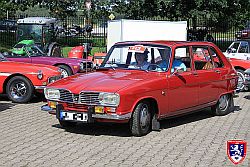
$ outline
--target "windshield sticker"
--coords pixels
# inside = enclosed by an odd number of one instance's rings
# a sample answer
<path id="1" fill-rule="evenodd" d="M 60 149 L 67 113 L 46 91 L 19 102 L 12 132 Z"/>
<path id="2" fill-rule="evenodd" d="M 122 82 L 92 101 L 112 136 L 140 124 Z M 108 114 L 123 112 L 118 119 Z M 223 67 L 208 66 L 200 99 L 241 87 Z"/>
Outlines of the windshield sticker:
<path id="1" fill-rule="evenodd" d="M 128 51 L 130 52 L 143 53 L 144 53 L 144 52 L 146 49 L 147 48 L 142 45 L 136 45 L 134 46 L 130 46 Z"/>

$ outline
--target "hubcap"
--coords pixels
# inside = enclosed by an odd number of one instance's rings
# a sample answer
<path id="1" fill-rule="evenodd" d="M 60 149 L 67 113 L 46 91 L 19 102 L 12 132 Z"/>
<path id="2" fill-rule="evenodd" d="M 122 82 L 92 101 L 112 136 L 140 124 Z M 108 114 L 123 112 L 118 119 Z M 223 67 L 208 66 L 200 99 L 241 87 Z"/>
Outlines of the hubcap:
<path id="1" fill-rule="evenodd" d="M 61 74 L 63 77 L 64 78 L 69 76 L 66 70 L 62 69 L 60 70 L 62 71 Z"/>
<path id="2" fill-rule="evenodd" d="M 227 95 L 224 95 L 220 97 L 219 102 L 219 107 L 221 111 L 222 111 L 226 110 L 228 106 L 228 102 L 229 100 Z"/>
<path id="3" fill-rule="evenodd" d="M 27 88 L 24 82 L 18 82 L 14 84 L 13 84 L 10 89 L 11 96 L 15 99 L 19 99 L 24 97 L 27 91 Z"/>
<path id="4" fill-rule="evenodd" d="M 149 125 L 150 118 L 149 109 L 148 111 L 148 106 L 145 104 L 144 104 L 141 109 L 140 120 L 140 124 L 142 128 L 144 128 Z"/>
<path id="5" fill-rule="evenodd" d="M 241 72 L 237 72 L 238 77 L 239 76 L 238 80 L 237 89 L 239 90 L 243 90 L 244 86 L 244 84 L 243 84 L 245 80 L 244 76 Z"/>

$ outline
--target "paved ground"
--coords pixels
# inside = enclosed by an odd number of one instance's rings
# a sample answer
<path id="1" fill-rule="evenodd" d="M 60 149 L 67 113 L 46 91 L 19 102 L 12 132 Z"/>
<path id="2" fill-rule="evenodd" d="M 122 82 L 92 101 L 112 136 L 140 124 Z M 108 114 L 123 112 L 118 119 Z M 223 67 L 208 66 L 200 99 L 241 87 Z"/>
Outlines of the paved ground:
<path id="1" fill-rule="evenodd" d="M 146 136 L 142 137 L 133 137 L 130 135 L 126 125 L 112 125 L 108 124 L 88 125 L 80 125 L 73 129 L 66 130 L 61 128 L 54 116 L 49 115 L 39 109 L 44 103 L 36 99 L 30 104 L 14 104 L 10 102 L 4 97 L 0 97 L 0 166 L 34 167 L 41 166 L 47 167 L 52 166 L 82 166 L 86 167 L 91 166 L 144 166 L 179 167 L 183 166 L 192 167 L 197 166 L 201 167 L 216 166 L 221 167 L 236 166 L 227 158 L 226 149 L 226 141 L 232 139 L 240 139 L 248 141 L 248 150 L 246 159 L 239 166 L 250 167 L 250 93 L 241 93 L 235 99 L 235 112 L 223 117 L 212 117 L 207 109 L 194 114 L 178 118 L 162 121 L 161 126 L 162 130 L 159 132 L 152 132 Z"/>

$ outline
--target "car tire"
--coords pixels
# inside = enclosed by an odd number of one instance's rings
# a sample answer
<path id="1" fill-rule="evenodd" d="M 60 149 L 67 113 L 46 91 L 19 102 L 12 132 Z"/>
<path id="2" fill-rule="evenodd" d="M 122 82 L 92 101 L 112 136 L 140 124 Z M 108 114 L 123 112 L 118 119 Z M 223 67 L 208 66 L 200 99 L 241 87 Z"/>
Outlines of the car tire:
<path id="1" fill-rule="evenodd" d="M 211 108 L 214 115 L 218 116 L 222 116 L 234 111 L 234 103 L 233 96 L 229 94 L 226 94 L 221 96 L 216 104 L 217 105 L 212 106 Z"/>
<path id="2" fill-rule="evenodd" d="M 72 75 L 73 73 L 70 67 L 69 67 L 65 65 L 58 65 L 58 67 L 62 70 L 62 74 L 63 78 L 67 77 Z"/>
<path id="3" fill-rule="evenodd" d="M 148 102 L 140 102 L 136 107 L 132 115 L 132 117 L 130 121 L 130 128 L 132 135 L 137 136 L 141 136 L 145 135 L 149 133 L 151 129 L 151 123 L 152 115 L 150 111 L 150 106 Z"/>
<path id="4" fill-rule="evenodd" d="M 28 102 L 32 98 L 34 90 L 34 87 L 32 83 L 26 78 L 22 76 L 16 76 L 12 78 L 8 81 L 8 82 L 6 86 L 6 91 L 8 98 L 12 101 L 16 103 L 24 103 Z"/>
<path id="5" fill-rule="evenodd" d="M 57 45 L 53 46 L 53 47 L 51 51 L 51 55 L 49 56 L 54 57 L 62 57 L 61 47 Z"/>
<path id="6" fill-rule="evenodd" d="M 241 91 L 245 89 L 245 85 L 243 84 L 245 80 L 244 73 L 244 71 L 240 69 L 236 69 L 238 77 L 239 77 L 237 86 L 237 90 Z"/>
<path id="7" fill-rule="evenodd" d="M 76 126 L 77 122 L 64 121 L 60 120 L 59 119 L 59 123 L 61 127 L 65 128 L 72 127 Z"/>

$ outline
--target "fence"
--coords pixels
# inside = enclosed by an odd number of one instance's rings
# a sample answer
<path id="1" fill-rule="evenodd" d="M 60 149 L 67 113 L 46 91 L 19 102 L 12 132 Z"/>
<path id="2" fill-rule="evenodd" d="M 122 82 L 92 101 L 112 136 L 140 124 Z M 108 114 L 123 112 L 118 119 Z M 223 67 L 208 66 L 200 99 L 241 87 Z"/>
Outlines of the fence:
<path id="1" fill-rule="evenodd" d="M 74 46 L 81 45 L 85 43 L 91 43 L 93 47 L 102 48 L 106 48 L 107 30 L 107 20 L 103 19 L 96 20 L 92 19 L 90 25 L 90 20 L 86 20 L 84 17 L 80 16 L 78 17 L 70 18 L 66 18 L 58 22 L 57 31 L 57 42 L 64 46 Z M 236 40 L 235 34 L 241 29 L 236 25 L 229 22 L 231 21 L 216 22 L 209 20 L 203 19 L 199 19 L 194 20 L 188 19 L 188 33 L 187 40 L 204 41 L 213 41 L 217 45 L 224 51 L 229 45 L 232 41 Z M 8 47 L 12 47 L 17 42 L 16 38 L 17 30 L 14 28 L 11 29 L 7 24 L 4 26 L 0 26 L 0 46 Z M 169 20 L 165 18 L 152 18 L 147 20 Z"/>

